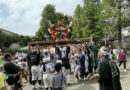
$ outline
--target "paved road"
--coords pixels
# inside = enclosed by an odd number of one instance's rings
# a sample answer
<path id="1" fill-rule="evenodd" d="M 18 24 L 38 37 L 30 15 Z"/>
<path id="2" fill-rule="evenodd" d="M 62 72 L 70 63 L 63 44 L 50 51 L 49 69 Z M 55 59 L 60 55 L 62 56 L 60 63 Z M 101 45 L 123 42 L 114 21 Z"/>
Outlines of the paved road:
<path id="1" fill-rule="evenodd" d="M 76 82 L 74 77 L 73 76 L 72 74 L 71 76 L 71 81 L 72 85 L 67 87 L 67 90 L 99 90 L 99 86 L 96 80 L 91 80 L 93 81 L 88 80 L 87 79 L 85 84 L 80 84 L 77 82 Z M 127 63 L 127 72 L 124 72 L 123 67 L 122 65 L 120 71 L 121 73 L 121 80 L 122 90 L 130 90 L 130 66 L 128 66 L 128 62 Z M 25 88 L 23 89 L 26 90 L 33 90 L 31 86 L 27 83 Z M 130 61 L 130 52 L 127 57 L 128 57 L 128 61 L 129 61 Z M 44 90 L 46 89 L 42 89 L 40 90 Z M 38 90 L 40 89 L 35 89 Z"/>

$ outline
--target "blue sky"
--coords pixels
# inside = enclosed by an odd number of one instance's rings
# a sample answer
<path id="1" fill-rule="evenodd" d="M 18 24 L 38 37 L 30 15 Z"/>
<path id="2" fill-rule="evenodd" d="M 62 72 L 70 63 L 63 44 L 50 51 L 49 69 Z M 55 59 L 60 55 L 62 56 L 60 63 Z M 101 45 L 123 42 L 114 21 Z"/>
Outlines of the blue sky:
<path id="1" fill-rule="evenodd" d="M 19 34 L 24 35 L 35 35 L 36 32 L 39 28 L 41 16 L 41 13 L 43 9 L 46 5 L 50 3 L 51 4 L 55 5 L 57 13 L 58 12 L 62 12 L 64 13 L 72 16 L 76 7 L 77 4 L 81 4 L 82 6 L 82 0 L 0 0 L 0 28 L 2 28 Z"/>

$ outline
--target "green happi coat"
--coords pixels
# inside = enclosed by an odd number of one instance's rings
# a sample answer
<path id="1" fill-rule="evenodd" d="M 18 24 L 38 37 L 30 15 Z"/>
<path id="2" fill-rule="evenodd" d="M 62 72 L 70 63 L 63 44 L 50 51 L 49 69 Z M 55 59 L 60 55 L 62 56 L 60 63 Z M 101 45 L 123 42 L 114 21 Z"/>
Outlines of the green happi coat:
<path id="1" fill-rule="evenodd" d="M 14 74 L 18 73 L 20 68 L 15 64 L 13 62 L 5 60 L 4 64 L 3 62 L 4 72 L 6 74 Z"/>
<path id="2" fill-rule="evenodd" d="M 111 61 L 107 58 L 105 58 L 105 60 L 104 58 L 100 64 L 99 69 L 99 78 L 98 79 L 100 90 L 122 90 L 120 82 L 120 78 L 119 69 L 115 71 L 118 71 L 118 75 L 116 77 L 112 77 L 112 72 L 111 67 L 109 61 Z"/>
<path id="3" fill-rule="evenodd" d="M 92 59 L 91 66 L 96 67 L 98 66 L 98 49 L 97 48 L 94 44 L 90 46 L 90 50 Z"/>

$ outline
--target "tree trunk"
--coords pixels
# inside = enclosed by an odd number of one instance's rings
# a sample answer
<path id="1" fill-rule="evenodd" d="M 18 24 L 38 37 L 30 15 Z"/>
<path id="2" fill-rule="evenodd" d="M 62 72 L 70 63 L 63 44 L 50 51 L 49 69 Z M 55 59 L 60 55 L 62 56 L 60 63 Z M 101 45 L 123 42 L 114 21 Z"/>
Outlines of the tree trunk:
<path id="1" fill-rule="evenodd" d="M 121 28 L 121 24 L 118 24 L 118 44 L 120 49 L 122 45 L 122 37 L 121 32 L 122 34 Z"/>
<path id="2" fill-rule="evenodd" d="M 77 35 L 77 39 L 79 37 L 78 33 L 79 27 L 79 17 L 77 20 L 77 33 L 76 31 Z"/>
<path id="3" fill-rule="evenodd" d="M 118 14 L 118 26 L 117 24 L 118 32 L 118 45 L 120 49 L 122 46 L 122 37 L 121 24 L 121 2 L 119 2 L 118 10 L 119 9 L 120 10 Z"/>
<path id="4" fill-rule="evenodd" d="M 105 47 L 107 44 L 107 35 L 105 33 Z"/>

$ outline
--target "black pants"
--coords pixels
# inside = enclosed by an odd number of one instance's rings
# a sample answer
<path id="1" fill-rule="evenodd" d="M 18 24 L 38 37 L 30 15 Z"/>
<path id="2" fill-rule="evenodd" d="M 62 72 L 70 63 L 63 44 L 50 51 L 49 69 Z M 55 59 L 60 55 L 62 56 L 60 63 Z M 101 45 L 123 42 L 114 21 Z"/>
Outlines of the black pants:
<path id="1" fill-rule="evenodd" d="M 30 70 L 29 73 L 29 83 L 32 84 L 32 74 Z"/>
<path id="2" fill-rule="evenodd" d="M 45 89 L 48 90 L 50 89 L 48 88 Z M 52 89 L 51 87 L 50 90 L 53 90 Z"/>
<path id="3" fill-rule="evenodd" d="M 35 85 L 37 81 L 32 81 L 32 85 Z M 41 80 L 38 80 L 38 84 L 41 85 Z"/>
<path id="4" fill-rule="evenodd" d="M 81 83 L 84 83 L 85 81 L 85 75 L 80 75 L 81 81 Z"/>
<path id="5" fill-rule="evenodd" d="M 87 63 L 89 63 L 88 70 L 89 68 L 89 73 L 90 73 L 94 72 L 92 70 L 93 68 L 91 64 L 92 62 L 91 63 L 91 58 L 89 58 L 89 62 Z"/>
<path id="6" fill-rule="evenodd" d="M 124 66 L 124 69 L 126 69 L 126 61 L 120 61 L 119 66 L 119 68 L 122 64 L 123 62 Z"/>
<path id="7" fill-rule="evenodd" d="M 90 66 L 89 69 L 89 73 L 93 73 L 94 72 L 95 74 L 97 70 L 97 66 L 93 67 L 94 66 Z M 94 67 L 95 72 L 93 70 Z"/>
<path id="8" fill-rule="evenodd" d="M 76 75 L 77 80 L 79 81 L 79 77 L 80 76 Z"/>

